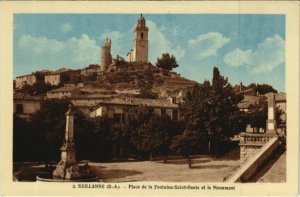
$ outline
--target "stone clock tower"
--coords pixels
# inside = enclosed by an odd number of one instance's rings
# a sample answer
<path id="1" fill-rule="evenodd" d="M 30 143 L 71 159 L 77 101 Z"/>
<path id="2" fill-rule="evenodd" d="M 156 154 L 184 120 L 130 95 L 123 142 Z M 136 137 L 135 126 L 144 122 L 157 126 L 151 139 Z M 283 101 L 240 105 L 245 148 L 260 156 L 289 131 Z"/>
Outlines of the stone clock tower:
<path id="1" fill-rule="evenodd" d="M 133 56 L 133 60 L 137 62 L 147 62 L 148 60 L 148 27 L 146 27 L 146 23 L 145 18 L 141 15 L 138 20 L 138 22 L 134 31 L 134 48 L 133 52 L 134 52 Z"/>

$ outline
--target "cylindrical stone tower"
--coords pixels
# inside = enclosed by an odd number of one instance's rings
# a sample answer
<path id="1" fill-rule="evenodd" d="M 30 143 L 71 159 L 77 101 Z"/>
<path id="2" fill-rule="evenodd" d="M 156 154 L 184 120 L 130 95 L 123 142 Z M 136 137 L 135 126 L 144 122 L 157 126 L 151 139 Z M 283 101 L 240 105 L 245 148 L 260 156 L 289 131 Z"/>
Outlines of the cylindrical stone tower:
<path id="1" fill-rule="evenodd" d="M 112 57 L 110 52 L 111 48 L 111 40 L 110 38 L 106 38 L 104 44 L 103 48 L 102 46 L 101 55 L 101 71 L 105 71 L 112 62 Z"/>

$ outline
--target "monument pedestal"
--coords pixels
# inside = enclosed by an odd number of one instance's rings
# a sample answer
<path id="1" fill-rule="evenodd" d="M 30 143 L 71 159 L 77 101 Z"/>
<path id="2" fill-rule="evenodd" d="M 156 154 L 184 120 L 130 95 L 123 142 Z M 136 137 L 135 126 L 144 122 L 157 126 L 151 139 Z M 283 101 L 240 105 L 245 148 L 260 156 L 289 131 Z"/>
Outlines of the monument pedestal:
<path id="1" fill-rule="evenodd" d="M 72 106 L 73 105 L 69 105 L 69 109 L 66 115 L 66 123 L 65 138 L 64 143 L 60 150 L 61 152 L 61 159 L 57 164 L 55 169 L 51 175 L 43 175 L 37 176 L 37 181 L 48 182 L 89 182 L 98 181 L 97 176 L 91 174 L 88 168 L 87 162 L 83 169 L 80 169 L 77 163 L 76 158 L 75 146 L 73 138 L 74 130 L 73 132 L 74 120 L 74 112 Z"/>
<path id="2" fill-rule="evenodd" d="M 65 138 L 65 142 L 61 148 L 61 158 L 60 162 L 56 165 L 56 169 L 53 172 L 53 178 L 63 179 L 67 179 L 69 180 L 73 179 L 77 179 L 81 177 L 81 175 L 79 171 L 79 166 L 77 165 L 76 158 L 76 154 L 73 139 L 74 129 L 73 131 L 74 113 L 72 106 L 70 104 L 68 112 L 66 114 L 66 125 Z"/>

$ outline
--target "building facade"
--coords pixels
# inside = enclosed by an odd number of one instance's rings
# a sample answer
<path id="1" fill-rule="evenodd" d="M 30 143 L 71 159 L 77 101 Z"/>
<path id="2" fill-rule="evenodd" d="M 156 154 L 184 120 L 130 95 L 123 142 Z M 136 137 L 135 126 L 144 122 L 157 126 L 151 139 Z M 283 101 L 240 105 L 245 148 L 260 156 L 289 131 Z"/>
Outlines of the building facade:
<path id="1" fill-rule="evenodd" d="M 36 97 L 21 93 L 14 93 L 13 102 L 13 112 L 18 116 L 21 118 L 28 120 L 30 120 L 32 115 L 34 114 L 41 109 L 42 104 L 44 101 L 45 100 L 41 97 L 34 96 Z"/>
<path id="2" fill-rule="evenodd" d="M 153 110 L 153 113 L 159 116 L 167 115 L 168 116 L 173 120 L 179 120 L 180 116 L 178 106 L 178 104 L 174 103 L 173 104 L 173 99 L 168 100 L 164 99 L 149 99 L 135 98 L 128 97 L 124 98 L 115 98 L 101 101 L 91 109 L 90 117 L 94 118 L 95 117 L 99 117 L 105 116 L 116 119 L 121 121 L 127 114 L 129 110 L 133 107 L 141 106 L 145 106 L 148 107 Z"/>
<path id="3" fill-rule="evenodd" d="M 64 69 L 64 68 L 50 73 L 45 76 L 45 81 L 46 85 L 48 83 L 52 85 L 59 85 L 61 83 L 71 83 L 76 81 L 76 80 L 80 75 L 80 70 L 74 70 Z"/>
<path id="4" fill-rule="evenodd" d="M 70 98 L 75 95 L 79 93 L 80 92 L 80 88 L 75 86 L 74 84 L 66 84 L 66 85 L 57 89 L 52 90 L 47 92 L 47 98 L 52 99 L 65 99 Z"/>
<path id="5" fill-rule="evenodd" d="M 31 74 L 29 75 L 25 75 L 17 77 L 16 76 L 15 84 L 15 88 L 19 89 L 20 88 L 24 87 L 26 85 L 31 85 L 31 86 L 35 84 L 37 82 L 37 78 L 36 78 L 35 74 Z"/>

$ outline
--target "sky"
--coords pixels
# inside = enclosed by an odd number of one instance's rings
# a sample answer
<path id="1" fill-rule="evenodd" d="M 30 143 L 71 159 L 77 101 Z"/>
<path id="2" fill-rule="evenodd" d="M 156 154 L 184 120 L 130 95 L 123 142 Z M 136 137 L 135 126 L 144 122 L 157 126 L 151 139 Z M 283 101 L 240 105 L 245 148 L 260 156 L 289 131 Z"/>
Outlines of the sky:
<path id="1" fill-rule="evenodd" d="M 154 65 L 162 53 L 169 53 L 175 56 L 179 66 L 175 71 L 184 77 L 201 83 L 205 80 L 211 80 L 213 67 L 218 66 L 221 75 L 227 76 L 230 83 L 234 85 L 241 82 L 245 85 L 252 83 L 263 83 L 271 85 L 280 92 L 285 92 L 285 15 L 248 14 L 144 14 L 149 31 L 149 61 Z M 127 53 L 133 48 L 133 31 L 140 14 L 14 14 L 14 54 L 13 59 L 14 69 L 14 77 L 30 73 L 39 70 L 55 70 L 63 67 L 73 69 L 83 68 L 91 64 L 100 64 L 101 47 L 108 36 L 112 41 L 111 52 L 113 57 L 119 55 L 125 58 Z"/>

